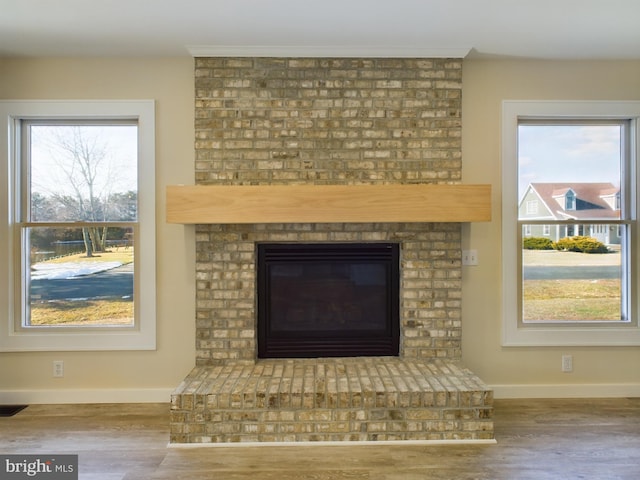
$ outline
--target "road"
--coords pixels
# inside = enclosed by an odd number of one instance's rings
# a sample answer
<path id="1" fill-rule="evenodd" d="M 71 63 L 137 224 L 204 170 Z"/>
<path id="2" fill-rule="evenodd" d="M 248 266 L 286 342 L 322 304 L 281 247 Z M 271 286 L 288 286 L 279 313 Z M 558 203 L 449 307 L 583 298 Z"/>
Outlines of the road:
<path id="1" fill-rule="evenodd" d="M 55 300 L 89 298 L 106 297 L 115 297 L 120 298 L 133 296 L 133 264 L 128 264 L 107 271 L 68 279 L 32 280 L 30 292 L 31 300 Z"/>
<path id="2" fill-rule="evenodd" d="M 523 273 L 524 280 L 570 279 L 615 279 L 621 277 L 621 267 L 617 265 L 579 266 L 563 266 L 524 266 Z"/>

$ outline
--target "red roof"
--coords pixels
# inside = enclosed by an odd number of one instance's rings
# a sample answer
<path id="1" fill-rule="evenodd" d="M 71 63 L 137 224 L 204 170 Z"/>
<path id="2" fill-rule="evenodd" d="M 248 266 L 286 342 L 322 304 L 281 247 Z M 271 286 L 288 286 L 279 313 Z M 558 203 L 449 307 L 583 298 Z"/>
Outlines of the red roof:
<path id="1" fill-rule="evenodd" d="M 613 208 L 611 204 L 606 202 L 603 198 L 614 195 L 621 190 L 610 183 L 533 183 L 529 185 L 546 205 L 556 218 L 595 219 L 620 219 L 620 211 Z M 576 201 L 575 209 L 565 210 L 565 198 L 570 189 L 575 193 Z"/>

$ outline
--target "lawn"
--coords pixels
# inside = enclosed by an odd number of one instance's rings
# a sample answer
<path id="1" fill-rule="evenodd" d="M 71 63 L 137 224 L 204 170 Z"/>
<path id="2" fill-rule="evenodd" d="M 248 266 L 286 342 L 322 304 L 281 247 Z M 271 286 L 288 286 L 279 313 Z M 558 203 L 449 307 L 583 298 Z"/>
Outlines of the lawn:
<path id="1" fill-rule="evenodd" d="M 602 279 L 594 280 L 528 280 L 524 282 L 523 300 L 524 298 L 523 321 L 553 320 L 558 321 L 593 321 L 598 320 L 617 321 L 621 320 L 620 302 L 620 280 Z"/>
<path id="2" fill-rule="evenodd" d="M 81 253 L 63 256 L 48 260 L 42 263 L 52 264 L 69 263 L 111 262 L 118 261 L 123 264 L 127 264 L 133 262 L 134 256 L 134 251 L 132 247 L 119 247 L 117 248 L 109 249 L 108 251 L 96 253 L 91 257 L 87 257 L 85 253 Z"/>
<path id="3" fill-rule="evenodd" d="M 575 279 L 525 280 L 523 284 L 523 321 L 619 321 L 621 317 L 621 279 L 591 278 L 589 279 Z M 605 254 L 588 254 L 572 252 L 523 250 L 523 266 L 547 266 L 551 268 L 567 266 L 585 266 L 596 267 L 620 265 L 620 254 L 616 252 Z"/>
<path id="4" fill-rule="evenodd" d="M 31 304 L 31 325 L 72 326 L 83 326 L 92 325 L 101 326 L 124 325 L 132 325 L 134 317 L 134 303 L 131 299 L 127 300 L 121 299 L 98 299 L 96 300 L 60 300 Z"/>
<path id="5" fill-rule="evenodd" d="M 99 291 L 94 298 L 52 300 L 44 302 L 32 301 L 30 305 L 30 325 L 70 326 L 83 326 L 94 325 L 99 326 L 132 325 L 134 317 L 134 305 L 133 298 L 107 298 L 99 296 Z M 87 257 L 84 253 L 56 258 L 42 263 L 50 267 L 58 266 L 62 269 L 68 266 L 77 267 L 89 263 L 111 265 L 115 262 L 124 265 L 132 263 L 134 258 L 133 248 L 118 248 L 105 252 L 100 252 L 91 257 Z M 82 282 L 81 277 L 77 277 L 74 281 Z"/>

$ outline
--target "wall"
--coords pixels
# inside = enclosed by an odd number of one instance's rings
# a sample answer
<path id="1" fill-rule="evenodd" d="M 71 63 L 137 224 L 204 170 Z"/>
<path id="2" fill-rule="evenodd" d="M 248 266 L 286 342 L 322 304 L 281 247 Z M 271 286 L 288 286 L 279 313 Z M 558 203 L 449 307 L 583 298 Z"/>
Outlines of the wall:
<path id="1" fill-rule="evenodd" d="M 193 182 L 193 59 L 0 59 L 0 98 L 59 98 L 155 98 L 157 102 L 157 149 L 158 347 L 157 352 L 33 353 L 0 354 L 0 403 L 11 400 L 53 402 L 83 399 L 94 401 L 127 401 L 168 399 L 168 392 L 181 381 L 194 363 L 195 345 L 194 228 L 164 224 L 164 185 Z M 593 348 L 501 348 L 500 343 L 501 331 L 500 264 L 500 103 L 502 99 L 640 99 L 640 62 L 567 62 L 465 61 L 463 69 L 463 182 L 468 183 L 491 183 L 493 187 L 493 221 L 463 227 L 463 248 L 478 248 L 480 265 L 463 268 L 463 358 L 468 366 L 496 389 L 496 396 L 640 395 L 640 347 Z M 561 353 L 574 354 L 574 373 L 560 373 Z M 57 359 L 65 360 L 65 378 L 53 380 L 51 362 Z"/>
<path id="2" fill-rule="evenodd" d="M 187 58 L 173 59 L 0 59 L 0 99 L 156 99 L 156 115 L 157 280 L 157 350 L 134 352 L 46 352 L 0 353 L 0 403 L 23 402 L 33 403 L 123 401 L 168 401 L 170 393 L 194 365 L 194 230 L 166 224 L 164 220 L 164 185 L 176 183 L 193 184 L 193 59 Z M 52 360 L 65 360 L 65 378 L 52 378 Z"/>
<path id="3" fill-rule="evenodd" d="M 463 228 L 463 248 L 476 248 L 479 253 L 479 267 L 463 267 L 463 359 L 481 378 L 494 387 L 496 397 L 512 396 L 521 397 L 603 396 L 640 395 L 640 347 L 501 348 L 501 227 L 501 166 L 500 162 L 501 100 L 640 100 L 640 62 L 465 61 L 463 72 L 463 183 L 491 183 L 493 187 L 493 221 L 489 224 L 476 223 Z M 561 354 L 573 354 L 573 373 L 561 373 Z"/>

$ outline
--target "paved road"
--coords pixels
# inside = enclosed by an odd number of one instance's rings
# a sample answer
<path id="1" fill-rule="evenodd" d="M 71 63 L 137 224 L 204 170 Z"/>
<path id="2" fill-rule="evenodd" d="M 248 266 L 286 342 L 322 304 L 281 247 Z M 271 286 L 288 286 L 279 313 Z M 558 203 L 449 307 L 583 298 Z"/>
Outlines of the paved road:
<path id="1" fill-rule="evenodd" d="M 50 300 L 73 299 L 83 298 L 112 297 L 122 298 L 133 295 L 133 264 L 128 264 L 108 271 L 69 279 L 37 280 L 31 281 L 31 299 Z"/>
<path id="2" fill-rule="evenodd" d="M 534 266 L 524 267 L 523 276 L 525 280 L 563 279 L 613 279 L 620 278 L 621 274 L 621 270 L 620 266 L 612 265 L 603 265 L 599 266 Z"/>

